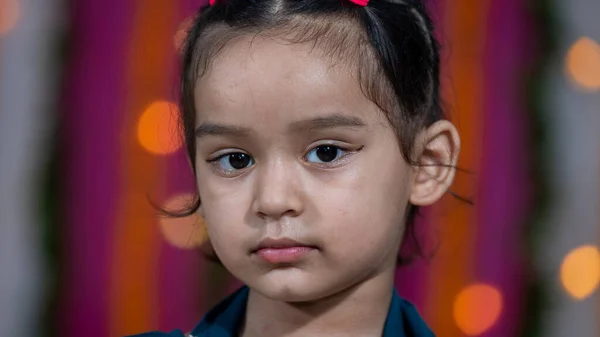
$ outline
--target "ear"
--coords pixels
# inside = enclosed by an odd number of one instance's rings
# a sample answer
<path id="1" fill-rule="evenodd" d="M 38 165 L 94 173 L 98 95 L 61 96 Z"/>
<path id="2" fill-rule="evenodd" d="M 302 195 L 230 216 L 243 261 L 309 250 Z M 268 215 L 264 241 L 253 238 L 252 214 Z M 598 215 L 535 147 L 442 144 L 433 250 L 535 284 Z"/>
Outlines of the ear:
<path id="1" fill-rule="evenodd" d="M 430 205 L 437 201 L 448 190 L 454 179 L 458 157 L 460 150 L 460 138 L 456 129 L 452 123 L 446 120 L 442 120 L 435 123 L 422 132 L 417 138 L 418 142 L 415 148 L 417 156 L 416 161 L 419 165 L 415 167 L 415 176 L 410 197 L 410 203 L 419 206 L 425 206 Z"/>

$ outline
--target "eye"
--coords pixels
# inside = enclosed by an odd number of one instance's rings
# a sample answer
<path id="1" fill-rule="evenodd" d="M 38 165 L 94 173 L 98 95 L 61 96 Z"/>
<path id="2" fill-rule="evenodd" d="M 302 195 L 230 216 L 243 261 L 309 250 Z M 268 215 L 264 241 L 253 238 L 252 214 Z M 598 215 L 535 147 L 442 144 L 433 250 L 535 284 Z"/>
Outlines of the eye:
<path id="1" fill-rule="evenodd" d="M 329 163 L 339 159 L 345 155 L 347 151 L 339 147 L 331 145 L 321 145 L 314 148 L 306 154 L 305 158 L 308 162 L 319 163 Z"/>
<path id="2" fill-rule="evenodd" d="M 250 155 L 243 153 L 229 153 L 220 156 L 214 160 L 208 161 L 217 165 L 220 170 L 225 172 L 230 173 L 250 167 L 254 164 L 254 159 Z"/>

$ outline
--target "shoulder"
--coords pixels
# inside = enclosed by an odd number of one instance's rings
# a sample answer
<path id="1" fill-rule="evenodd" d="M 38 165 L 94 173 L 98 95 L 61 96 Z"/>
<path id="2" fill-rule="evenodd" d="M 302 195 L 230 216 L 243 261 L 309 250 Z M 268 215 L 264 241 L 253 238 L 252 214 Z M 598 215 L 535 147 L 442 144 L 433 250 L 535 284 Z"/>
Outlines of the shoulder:
<path id="1" fill-rule="evenodd" d="M 401 299 L 401 303 L 403 314 L 403 319 L 407 330 L 409 330 L 412 336 L 435 337 L 434 333 L 430 329 L 426 323 L 423 319 L 416 307 L 410 302 L 404 299 Z"/>
<path id="2" fill-rule="evenodd" d="M 169 333 L 157 332 L 152 332 L 125 337 L 191 337 L 212 336 L 229 337 L 236 336 L 236 332 L 239 328 L 245 313 L 245 308 L 249 290 L 245 285 L 229 296 L 208 312 L 202 320 L 190 334 L 185 334 L 180 330 L 176 330 Z"/>

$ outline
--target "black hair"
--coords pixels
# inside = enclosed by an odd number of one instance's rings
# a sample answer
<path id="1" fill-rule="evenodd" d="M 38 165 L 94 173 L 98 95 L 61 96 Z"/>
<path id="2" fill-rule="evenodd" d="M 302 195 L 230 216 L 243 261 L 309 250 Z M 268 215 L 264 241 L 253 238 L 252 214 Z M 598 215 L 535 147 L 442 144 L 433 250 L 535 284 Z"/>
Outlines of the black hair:
<path id="1" fill-rule="evenodd" d="M 195 83 L 207 70 L 211 61 L 232 39 L 249 34 L 269 34 L 293 43 L 309 43 L 338 62 L 343 62 L 355 68 L 363 93 L 382 110 L 395 130 L 404 160 L 413 165 L 420 165 L 413 157 L 415 140 L 419 131 L 444 118 L 440 95 L 440 60 L 438 43 L 434 36 L 433 25 L 421 0 L 372 0 L 364 7 L 347 0 L 225 0 L 216 2 L 213 6 L 201 8 L 188 31 L 182 53 L 180 116 L 185 146 L 195 175 L 196 138 L 194 133 L 196 114 L 194 100 Z M 419 251 L 408 256 L 399 256 L 398 263 L 404 263 L 423 253 L 414 230 L 414 222 L 419 210 L 417 206 L 407 204 L 405 240 L 413 240 L 412 245 Z M 201 202 L 199 196 L 181 213 L 163 212 L 171 216 L 188 216 L 197 211 Z"/>

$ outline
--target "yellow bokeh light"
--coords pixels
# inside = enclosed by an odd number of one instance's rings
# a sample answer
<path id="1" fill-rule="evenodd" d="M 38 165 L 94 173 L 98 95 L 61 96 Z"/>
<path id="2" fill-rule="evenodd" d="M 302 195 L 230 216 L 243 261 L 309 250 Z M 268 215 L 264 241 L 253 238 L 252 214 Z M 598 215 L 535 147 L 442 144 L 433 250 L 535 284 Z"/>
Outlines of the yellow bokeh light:
<path id="1" fill-rule="evenodd" d="M 11 32 L 16 25 L 19 19 L 20 13 L 20 8 L 19 4 L 17 0 L 0 0 L 0 36 L 4 36 Z"/>
<path id="2" fill-rule="evenodd" d="M 138 127 L 138 139 L 141 145 L 147 150 L 153 153 L 162 155 L 172 153 L 178 150 L 183 145 L 179 135 L 178 109 L 176 104 L 165 101 L 156 101 L 151 104 L 144 112 L 139 120 Z"/>
<path id="3" fill-rule="evenodd" d="M 499 290 L 492 286 L 484 284 L 473 284 L 463 289 L 457 296 L 454 303 L 454 317 L 457 325 L 462 332 L 469 336 L 476 336 L 482 334 L 493 326 L 498 320 L 503 309 L 503 303 L 502 296 Z"/>
<path id="4" fill-rule="evenodd" d="M 580 300 L 585 298 L 592 294 L 598 287 L 600 283 L 600 253 L 597 247 L 591 245 L 587 245 L 576 248 L 567 255 L 563 261 L 560 272 L 561 281 L 566 291 L 574 298 Z"/>
<path id="5" fill-rule="evenodd" d="M 569 50 L 566 59 L 566 70 L 571 79 L 582 88 L 589 90 L 596 90 L 600 89 L 600 45 L 589 37 L 582 37 L 573 44 Z"/>
<path id="6" fill-rule="evenodd" d="M 206 241 L 208 237 L 203 219 L 195 213 L 185 217 L 173 217 L 161 216 L 159 219 L 159 225 L 164 238 L 169 244 L 182 249 L 193 249 L 199 247 Z M 166 211 L 176 212 L 184 210 L 195 197 L 190 194 L 182 194 L 169 199 L 163 206 Z"/>
<path id="7" fill-rule="evenodd" d="M 181 51 L 182 50 L 185 39 L 190 28 L 193 23 L 193 19 L 194 18 L 190 17 L 182 21 L 177 30 L 174 37 L 174 44 L 177 51 Z"/>

